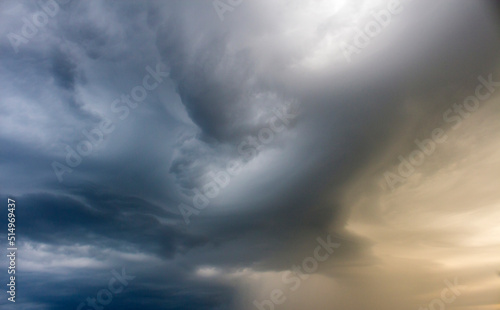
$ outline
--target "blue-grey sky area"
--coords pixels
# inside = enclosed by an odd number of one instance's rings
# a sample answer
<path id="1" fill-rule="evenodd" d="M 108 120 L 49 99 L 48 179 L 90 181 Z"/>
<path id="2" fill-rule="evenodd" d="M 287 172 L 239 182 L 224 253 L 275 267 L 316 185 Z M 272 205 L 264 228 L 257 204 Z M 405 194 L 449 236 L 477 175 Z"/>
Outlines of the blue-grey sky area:
<path id="1" fill-rule="evenodd" d="M 428 309 L 493 310 L 499 307 L 500 196 L 498 192 L 500 165 L 500 97 L 500 8 L 495 1 L 299 0 L 88 1 L 66 0 L 14 1 L 0 1 L 0 255 L 0 309 L 93 309 L 288 310 L 311 309 L 373 310 Z M 7 198 L 16 200 L 16 303 L 8 299 Z"/>

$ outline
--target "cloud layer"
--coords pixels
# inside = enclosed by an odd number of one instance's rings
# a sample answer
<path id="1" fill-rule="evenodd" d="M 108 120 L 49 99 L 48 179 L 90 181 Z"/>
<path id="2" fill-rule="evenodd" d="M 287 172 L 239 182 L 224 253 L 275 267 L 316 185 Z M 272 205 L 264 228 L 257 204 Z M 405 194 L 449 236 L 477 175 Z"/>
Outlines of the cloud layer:
<path id="1" fill-rule="evenodd" d="M 117 269 L 136 277 L 105 307 L 113 309 L 255 309 L 255 302 L 268 306 L 275 290 L 275 309 L 395 309 L 437 306 L 447 282 L 458 278 L 460 294 L 447 307 L 458 309 L 495 309 L 498 305 L 498 228 L 498 99 L 499 11 L 493 1 L 427 1 L 394 3 L 381 1 L 228 1 L 216 11 L 217 1 L 70 1 L 41 3 L 5 1 L 0 4 L 0 81 L 3 85 L 0 102 L 0 197 L 16 197 L 19 241 L 17 309 L 74 309 L 106 287 Z M 414 141 L 430 138 L 437 127 L 448 137 L 392 191 L 383 173 L 397 171 L 401 156 L 407 158 L 417 147 Z M 341 245 L 308 276 L 293 268 L 317 256 L 318 237 Z M 482 84 L 478 78 L 491 79 L 489 94 L 473 112 L 455 109 Z M 347 60 L 343 45 L 356 46 L 366 36 L 368 42 Z M 370 27 L 382 23 L 381 32 L 371 36 Z M 2 309 L 12 306 L 1 298 Z"/>

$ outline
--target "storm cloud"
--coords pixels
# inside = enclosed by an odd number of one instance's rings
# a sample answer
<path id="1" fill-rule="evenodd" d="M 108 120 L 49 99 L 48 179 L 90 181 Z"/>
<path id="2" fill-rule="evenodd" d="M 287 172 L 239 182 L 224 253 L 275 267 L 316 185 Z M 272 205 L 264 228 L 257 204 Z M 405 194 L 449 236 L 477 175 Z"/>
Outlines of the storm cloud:
<path id="1" fill-rule="evenodd" d="M 438 308 L 441 303 L 452 309 L 495 309 L 498 305 L 498 227 L 499 206 L 498 157 L 500 12 L 495 1 L 332 1 L 200 1 L 47 1 L 3 1 L 0 5 L 0 196 L 6 207 L 8 198 L 16 199 L 17 271 L 16 303 L 0 298 L 1 309 L 78 309 L 91 309 L 86 298 L 97 298 L 105 309 L 368 309 Z M 118 271 L 134 277 L 105 305 L 99 295 Z M 8 283 L 7 260 L 2 260 L 1 281 Z M 440 292 L 459 292 L 451 302 Z M 0 236 L 6 241 L 8 228 L 4 224 Z M 7 209 L 1 208 L 0 217 L 7 219 Z M 432 140 L 438 131 L 444 142 Z M 7 241 L 0 252 L 7 256 Z M 451 290 L 449 281 L 461 284 Z"/>

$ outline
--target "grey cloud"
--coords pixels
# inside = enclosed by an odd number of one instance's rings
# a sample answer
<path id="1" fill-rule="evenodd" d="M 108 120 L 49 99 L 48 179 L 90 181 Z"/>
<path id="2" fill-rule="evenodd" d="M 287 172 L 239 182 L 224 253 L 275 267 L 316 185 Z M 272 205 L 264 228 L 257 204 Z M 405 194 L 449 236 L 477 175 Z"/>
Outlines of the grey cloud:
<path id="1" fill-rule="evenodd" d="M 392 289 L 397 277 L 370 269 L 382 262 L 375 249 L 378 241 L 354 232 L 349 225 L 355 208 L 343 199 L 346 191 L 362 176 L 372 177 L 394 162 L 398 155 L 411 150 L 415 138 L 424 137 L 442 123 L 442 112 L 476 88 L 477 76 L 494 73 L 500 46 L 497 17 L 488 2 L 423 1 L 406 10 L 350 64 L 324 46 L 322 40 L 349 21 L 349 15 L 317 21 L 311 33 L 299 31 L 314 24 L 300 8 L 309 3 L 278 1 L 243 2 L 221 23 L 210 2 L 71 2 L 17 55 L 5 40 L 1 41 L 0 79 L 6 86 L 0 101 L 0 111 L 5 111 L 5 125 L 0 124 L 1 197 L 14 193 L 19 204 L 20 233 L 26 246 L 61 248 L 79 245 L 92 246 L 91 262 L 115 265 L 126 263 L 138 279 L 109 308 L 222 309 L 247 308 L 237 304 L 238 290 L 253 277 L 239 279 L 240 274 L 252 271 L 254 276 L 284 272 L 310 255 L 315 238 L 332 234 L 342 245 L 334 256 L 317 271 L 328 279 L 337 279 L 349 298 L 345 307 L 355 310 L 360 292 L 367 292 L 377 278 L 391 282 L 376 292 Z M 89 264 L 86 268 L 67 270 L 68 274 L 60 280 L 57 274 L 28 271 L 19 275 L 32 281 L 24 286 L 23 308 L 65 309 L 96 293 L 107 276 L 102 269 Z M 204 186 L 209 171 L 220 171 L 233 159 L 241 163 L 243 169 L 187 226 L 177 206 L 190 201 L 193 189 Z M 94 128 L 102 119 L 110 119 L 117 128 L 59 184 L 49 164 L 54 161 L 65 162 L 65 145 L 75 148 L 84 137 L 81 130 Z M 161 61 L 168 66 L 168 77 L 122 121 L 111 108 L 112 101 L 141 83 L 147 66 L 153 67 Z M 237 147 L 267 127 L 275 109 L 289 103 L 298 110 L 298 116 L 251 158 L 244 157 Z M 310 68 L 307 61 L 316 58 L 316 52 L 325 52 L 324 64 Z M 367 210 L 360 217 L 377 226 L 379 213 Z M 352 291 L 364 274 L 373 278 L 358 293 Z M 206 279 L 196 273 L 206 267 L 221 273 Z M 55 254 L 77 260 L 80 253 L 59 251 Z M 414 302 L 413 297 L 395 302 L 399 306 Z M 432 272 L 434 267 L 425 264 L 421 270 Z M 47 295 L 39 287 L 52 287 Z M 375 185 L 365 185 L 370 194 Z M 305 24 L 292 24 L 295 18 Z M 138 254 L 143 261 L 132 260 Z"/>

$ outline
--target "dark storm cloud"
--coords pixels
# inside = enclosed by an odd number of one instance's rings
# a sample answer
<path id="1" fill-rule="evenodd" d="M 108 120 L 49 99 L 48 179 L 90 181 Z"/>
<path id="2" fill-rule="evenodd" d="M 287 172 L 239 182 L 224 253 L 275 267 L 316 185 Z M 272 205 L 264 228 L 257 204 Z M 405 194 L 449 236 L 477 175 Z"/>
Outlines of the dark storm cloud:
<path id="1" fill-rule="evenodd" d="M 427 101 L 426 106 L 419 104 L 421 116 L 433 115 L 435 111 L 448 107 L 453 100 L 453 89 L 443 94 L 435 94 L 435 89 L 442 89 L 444 84 L 458 85 L 465 88 L 475 86 L 477 74 L 485 74 L 496 56 L 492 51 L 498 49 L 498 40 L 489 32 L 483 33 L 482 29 L 492 27 L 490 23 L 470 25 L 471 20 L 477 21 L 484 11 L 476 7 L 467 12 L 468 8 L 462 7 L 452 14 L 465 17 L 448 21 L 457 26 L 439 34 L 449 38 L 448 32 L 452 33 L 451 40 L 445 45 L 435 44 L 441 37 L 425 39 L 422 34 L 427 34 L 445 22 L 436 20 L 423 23 L 421 18 L 416 16 L 408 22 L 407 41 L 416 40 L 419 45 L 410 45 L 401 49 L 388 50 L 384 56 L 393 59 L 395 63 L 377 60 L 378 55 L 373 56 L 374 64 L 367 62 L 368 69 L 360 67 L 348 72 L 334 72 L 309 83 L 304 83 L 297 76 L 298 84 L 292 97 L 299 98 L 310 121 L 305 128 L 306 135 L 293 142 L 299 146 L 295 150 L 302 154 L 293 158 L 291 166 L 301 168 L 312 149 L 321 148 L 306 174 L 299 174 L 296 181 L 289 181 L 288 193 L 282 193 L 280 203 L 273 201 L 259 202 L 266 214 L 255 214 L 232 218 L 219 224 L 237 227 L 242 232 L 245 228 L 259 230 L 268 228 L 271 235 L 275 235 L 274 226 L 285 230 L 316 229 L 327 226 L 339 209 L 321 202 L 323 193 L 333 190 L 344 182 L 374 154 L 397 133 L 397 126 L 405 127 L 407 121 L 412 115 L 402 103 L 408 97 L 416 101 Z M 221 36 L 216 25 L 206 30 L 204 38 L 195 41 L 200 47 L 197 53 L 186 47 L 191 43 L 181 34 L 199 31 L 207 24 L 180 23 L 181 27 L 166 23 L 157 40 L 165 60 L 173 62 L 172 77 L 178 84 L 180 94 L 194 120 L 204 132 L 220 138 L 233 133 L 232 123 L 222 114 L 237 108 L 244 114 L 245 107 L 233 93 L 238 92 L 244 84 L 242 80 L 258 79 L 249 68 L 252 59 L 234 63 L 232 72 L 235 78 L 218 83 L 215 73 L 221 65 L 221 48 L 229 39 Z M 479 45 L 486 53 L 479 61 L 473 52 Z M 444 5 L 428 13 L 436 15 L 451 7 Z M 286 88 L 280 88 L 277 80 L 275 91 L 284 93 Z M 429 63 L 430 70 L 422 71 L 422 63 Z M 211 100 L 212 97 L 230 99 L 218 102 Z M 415 63 L 411 57 L 418 54 L 421 59 Z M 267 196 L 272 194 L 255 192 L 251 195 Z M 194 160 L 184 158 L 184 163 L 192 165 Z M 236 33 L 238 25 L 228 25 Z M 216 108 L 222 105 L 232 105 L 227 109 Z M 189 56 L 193 59 L 192 63 L 183 60 Z M 171 168 L 176 170 L 180 167 L 178 162 Z M 210 95 L 214 92 L 219 92 L 215 97 Z M 271 219 L 280 218 L 278 223 Z M 207 56 L 213 63 L 206 61 Z M 237 202 L 244 205 L 247 201 Z"/>
<path id="2" fill-rule="evenodd" d="M 17 54 L 9 50 L 8 41 L 3 41 L 0 79 L 7 86 L 0 107 L 8 115 L 31 117 L 17 130 L 1 127 L 1 195 L 15 193 L 19 202 L 20 233 L 35 258 L 50 260 L 50 251 L 69 266 L 61 279 L 52 269 L 45 275 L 33 261 L 23 276 L 31 281 L 23 287 L 26 303 L 50 309 L 69 309 L 107 284 L 108 271 L 125 263 L 137 279 L 122 296 L 116 297 L 109 309 L 230 309 L 236 293 L 234 283 L 223 281 L 214 286 L 196 273 L 206 265 L 230 274 L 246 268 L 261 272 L 280 272 L 307 256 L 316 237 L 330 235 L 343 245 L 329 263 L 334 266 L 358 266 L 373 263 L 369 242 L 346 232 L 347 208 L 339 198 L 346 184 L 386 149 L 403 132 L 411 132 L 398 151 L 410 148 L 414 137 L 423 135 L 438 124 L 440 112 L 457 99 L 457 88 L 466 92 L 475 86 L 477 75 L 487 75 L 498 55 L 499 42 L 490 19 L 484 18 L 484 6 L 465 2 L 456 8 L 447 0 L 429 10 L 430 2 L 416 5 L 418 13 L 405 12 L 405 20 L 388 28 L 386 38 L 373 52 L 369 48 L 349 67 L 339 55 L 332 55 L 319 70 L 300 65 L 309 56 L 308 49 L 319 49 L 308 36 L 290 38 L 287 29 L 298 26 L 292 20 L 272 14 L 284 5 L 264 2 L 244 3 L 221 23 L 210 2 L 71 2 L 46 28 Z M 187 226 L 177 206 L 189 202 L 194 189 L 205 184 L 207 172 L 222 170 L 230 160 L 240 161 L 243 171 Z M 65 145 L 75 148 L 84 137 L 81 129 L 91 129 L 106 117 L 117 126 L 82 164 L 66 175 L 64 183 L 58 183 L 49 163 L 66 161 Z M 121 122 L 110 108 L 112 101 L 141 83 L 147 66 L 155 67 L 161 61 L 168 66 L 168 78 Z M 298 116 L 253 158 L 246 158 L 237 147 L 266 126 L 275 109 L 289 103 L 298 108 Z M 342 27 L 345 17 L 328 25 Z M 52 288 L 48 292 L 41 289 L 41 285 Z"/>
<path id="3" fill-rule="evenodd" d="M 93 200 L 91 195 L 80 194 L 87 199 L 89 206 L 67 197 L 56 197 L 48 195 L 35 195 L 22 198 L 26 203 L 25 207 L 17 212 L 20 217 L 27 217 L 26 221 L 19 225 L 26 237 L 38 242 L 53 244 L 55 243 L 66 244 L 80 243 L 85 244 L 95 244 L 101 247 L 107 246 L 114 247 L 122 245 L 136 247 L 141 251 L 146 252 L 154 251 L 163 256 L 169 257 L 173 255 L 176 246 L 175 241 L 177 233 L 174 229 L 161 225 L 154 216 L 167 217 L 161 210 L 153 209 L 144 202 L 131 199 L 124 201 L 116 197 L 103 197 L 99 200 Z M 140 236 L 135 232 L 141 231 Z"/>

